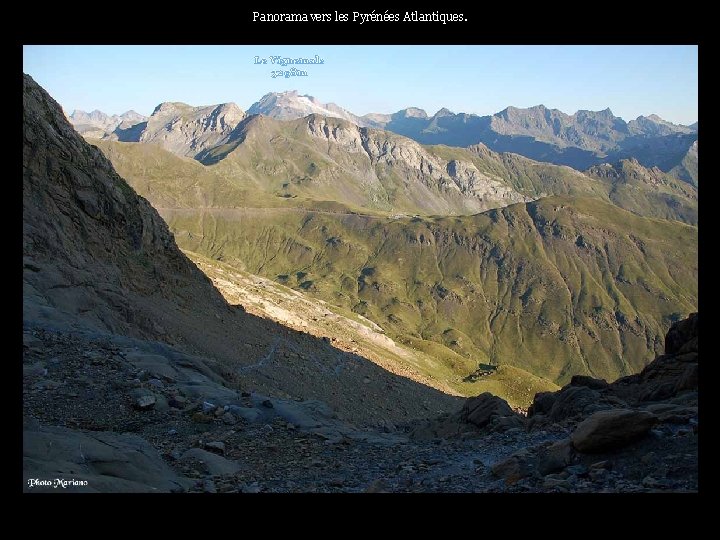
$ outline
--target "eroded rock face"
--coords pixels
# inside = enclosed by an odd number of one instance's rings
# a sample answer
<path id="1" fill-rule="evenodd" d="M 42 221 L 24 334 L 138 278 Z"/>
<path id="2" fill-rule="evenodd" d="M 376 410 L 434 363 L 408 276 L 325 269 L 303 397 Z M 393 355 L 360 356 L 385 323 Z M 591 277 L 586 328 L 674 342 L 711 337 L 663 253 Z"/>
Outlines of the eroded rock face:
<path id="1" fill-rule="evenodd" d="M 204 150 L 216 146 L 225 142 L 236 127 L 247 116 L 235 103 L 228 103 L 217 105 L 194 107 L 181 103 L 161 103 L 147 121 L 147 125 L 139 138 L 139 142 L 158 144 L 167 150 L 181 156 L 194 157 Z"/>
<path id="2" fill-rule="evenodd" d="M 425 151 L 422 146 L 414 141 L 382 131 L 359 127 L 353 124 L 313 114 L 307 118 L 307 132 L 313 137 L 325 140 L 340 147 L 350 153 L 365 153 L 373 167 L 383 167 L 392 169 L 396 174 L 421 182 L 427 187 L 435 190 L 452 192 L 468 199 L 469 208 L 473 207 L 477 210 L 497 206 L 503 206 L 517 202 L 527 202 L 533 199 L 519 193 L 504 183 L 481 172 L 469 161 L 452 160 L 448 162 Z"/>
<path id="3" fill-rule="evenodd" d="M 159 298 L 172 299 L 179 304 L 196 294 L 221 307 L 225 303 L 206 278 L 179 250 L 165 223 L 145 199 L 141 198 L 117 175 L 108 159 L 95 147 L 87 144 L 65 119 L 58 104 L 29 77 L 25 75 L 23 91 L 23 201 L 24 309 L 28 317 L 36 317 L 40 309 L 53 308 L 66 313 L 66 320 L 74 314 L 109 330 L 156 336 L 157 318 L 149 314 Z"/>

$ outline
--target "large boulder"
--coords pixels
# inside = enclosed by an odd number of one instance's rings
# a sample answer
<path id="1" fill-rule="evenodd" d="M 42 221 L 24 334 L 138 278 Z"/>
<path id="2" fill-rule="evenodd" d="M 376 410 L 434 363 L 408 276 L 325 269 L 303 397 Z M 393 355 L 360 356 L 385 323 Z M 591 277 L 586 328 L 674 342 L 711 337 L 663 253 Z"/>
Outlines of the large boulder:
<path id="1" fill-rule="evenodd" d="M 643 437 L 658 421 L 658 417 L 651 412 L 626 409 L 614 409 L 597 412 L 579 424 L 571 436 L 573 446 L 579 451 L 585 453 L 595 453 L 613 450 L 623 447 Z"/>
<path id="2" fill-rule="evenodd" d="M 443 439 L 461 436 L 466 437 L 471 437 L 492 432 L 505 432 L 514 428 L 526 428 L 526 419 L 514 411 L 505 400 L 486 392 L 466 400 L 461 410 L 432 419 L 426 421 L 418 425 L 411 433 L 411 438 L 418 440 Z"/>
<path id="3" fill-rule="evenodd" d="M 478 428 L 495 427 L 508 428 L 523 426 L 523 419 L 516 413 L 512 409 L 505 400 L 486 392 L 466 401 L 461 412 L 461 421 L 471 424 Z"/>
<path id="4" fill-rule="evenodd" d="M 572 386 L 568 385 L 559 391 L 557 398 L 553 404 L 549 414 L 549 418 L 554 421 L 558 421 L 579 416 L 585 416 L 594 412 L 602 408 L 608 408 L 608 405 L 600 405 L 601 397 L 599 392 L 585 386 Z"/>
<path id="5" fill-rule="evenodd" d="M 575 452 L 570 439 L 564 439 L 551 444 L 540 456 L 538 460 L 537 467 L 539 472 L 544 475 L 560 471 L 572 463 Z"/>
<path id="6" fill-rule="evenodd" d="M 532 405 L 528 408 L 528 417 L 532 417 L 536 415 L 548 415 L 557 398 L 557 393 L 553 392 L 540 392 L 535 395 Z"/>
<path id="7" fill-rule="evenodd" d="M 487 392 L 468 399 L 462 409 L 462 419 L 479 427 L 483 427 L 490 422 L 493 416 L 506 416 L 514 414 L 514 413 L 506 401 Z"/>
<path id="8" fill-rule="evenodd" d="M 530 452 L 526 449 L 521 449 L 505 459 L 497 462 L 491 466 L 491 471 L 494 476 L 504 479 L 508 485 L 513 484 L 523 478 L 530 476 L 532 473 L 532 468 L 530 465 Z"/>
<path id="9" fill-rule="evenodd" d="M 105 432 L 85 432 L 62 427 L 42 426 L 34 421 L 27 421 L 23 434 L 23 459 L 24 491 L 31 492 L 114 492 L 161 492 L 186 491 L 192 484 L 191 480 L 181 476 L 167 465 L 150 443 L 135 434 Z M 33 479 L 46 480 L 57 478 L 77 481 L 59 489 L 51 485 L 33 485 Z"/>

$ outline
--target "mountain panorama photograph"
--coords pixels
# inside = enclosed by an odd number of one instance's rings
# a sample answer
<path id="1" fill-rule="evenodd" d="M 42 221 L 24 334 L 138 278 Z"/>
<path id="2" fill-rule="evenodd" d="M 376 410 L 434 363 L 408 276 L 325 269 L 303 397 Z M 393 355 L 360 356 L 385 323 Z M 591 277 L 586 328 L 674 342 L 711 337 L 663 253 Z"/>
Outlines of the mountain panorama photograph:
<path id="1" fill-rule="evenodd" d="M 555 46 L 325 46 L 103 46 L 27 45 L 23 46 L 23 203 L 22 492 L 29 493 L 171 492 L 176 493 L 597 493 L 698 492 L 698 46 Z"/>

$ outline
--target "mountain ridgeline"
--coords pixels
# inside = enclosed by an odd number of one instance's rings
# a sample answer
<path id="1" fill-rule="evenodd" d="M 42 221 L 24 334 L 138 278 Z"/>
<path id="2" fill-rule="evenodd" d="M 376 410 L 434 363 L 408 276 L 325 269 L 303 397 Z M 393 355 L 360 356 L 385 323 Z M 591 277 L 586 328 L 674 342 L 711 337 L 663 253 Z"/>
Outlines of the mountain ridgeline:
<path id="1" fill-rule="evenodd" d="M 299 120 L 281 121 L 258 115 L 245 117 L 231 130 L 228 126 L 222 134 L 212 129 L 191 136 L 187 130 L 159 131 L 161 135 L 142 139 L 181 156 L 194 156 L 205 168 L 181 165 L 209 178 L 206 187 L 188 190 L 186 181 L 179 177 L 174 180 L 151 162 L 149 155 L 153 150 L 132 149 L 130 145 L 110 147 L 101 140 L 98 144 L 113 154 L 127 175 L 135 179 L 156 177 L 164 186 L 156 186 L 156 197 L 174 200 L 178 206 L 236 206 L 245 204 L 239 196 L 259 198 L 262 193 L 273 207 L 285 198 L 290 205 L 304 200 L 332 206 L 337 204 L 356 212 L 378 212 L 383 214 L 466 215 L 552 195 L 592 196 L 601 198 L 644 216 L 677 219 L 693 224 L 697 221 L 697 189 L 657 169 L 646 171 L 637 161 L 630 165 L 638 173 L 631 177 L 593 172 L 583 174 L 568 167 L 538 162 L 513 154 L 497 154 L 481 144 L 466 149 L 443 146 L 423 146 L 412 140 L 386 131 L 359 127 L 349 121 L 312 114 Z M 170 157 L 157 150 L 155 159 L 167 166 Z M 122 159 L 122 153 L 139 154 L 132 159 Z M 208 140 L 222 141 L 210 147 Z M 204 145 L 208 148 L 196 153 L 196 149 Z"/>
<path id="2" fill-rule="evenodd" d="M 633 157 L 647 167 L 656 166 L 667 172 L 681 163 L 697 138 L 697 125 L 691 126 L 676 125 L 665 121 L 655 115 L 641 116 L 629 122 L 613 115 L 609 108 L 603 111 L 579 111 L 571 115 L 539 105 L 525 109 L 510 107 L 491 116 L 481 116 L 463 113 L 456 114 L 443 108 L 430 118 L 425 111 L 415 108 L 406 109 L 391 115 L 367 115 L 362 118 L 371 126 L 389 130 L 426 144 L 440 144 L 464 147 L 482 142 L 495 151 L 517 153 L 536 160 L 571 166 L 581 170 L 600 163 Z"/>
<path id="3" fill-rule="evenodd" d="M 509 107 L 493 115 L 485 116 L 463 113 L 456 114 L 445 108 L 430 116 L 422 109 L 411 107 L 392 114 L 370 114 L 358 116 L 333 103 L 323 103 L 311 96 L 301 95 L 296 91 L 267 94 L 248 108 L 247 115 L 260 115 L 279 120 L 296 120 L 312 114 L 346 120 L 358 126 L 387 130 L 412 139 L 422 144 L 466 147 L 481 143 L 494 151 L 515 153 L 540 161 L 570 166 L 580 171 L 601 163 L 613 163 L 623 159 L 634 158 L 645 167 L 655 167 L 697 187 L 697 123 L 690 126 L 672 124 L 653 114 L 627 122 L 607 109 L 602 111 L 581 110 L 571 115 L 539 105 L 525 109 Z M 195 107 L 195 113 L 187 114 L 192 107 L 178 103 L 167 103 L 159 106 L 153 114 L 155 124 L 148 129 L 142 121 L 147 119 L 134 113 L 118 128 L 110 121 L 90 122 L 88 116 L 111 118 L 98 111 L 88 114 L 78 110 L 69 117 L 79 131 L 94 138 L 138 142 L 146 129 L 145 141 L 158 138 L 158 128 L 170 133 L 180 130 L 186 135 L 209 123 L 207 115 L 218 115 L 214 108 Z M 232 110 L 224 125 L 234 127 L 246 115 L 233 103 L 215 106 Z M 185 149 L 183 155 L 192 155 L 198 152 L 194 147 Z M 182 120 L 170 118 L 167 112 L 174 112 Z"/>
<path id="4" fill-rule="evenodd" d="M 242 136 L 203 155 L 209 166 L 173 155 L 154 145 L 96 142 L 132 186 L 159 208 L 183 248 L 269 278 L 366 317 L 378 324 L 395 340 L 436 359 L 423 372 L 455 385 L 459 392 L 472 392 L 460 381 L 482 364 L 513 366 L 556 383 L 564 383 L 574 374 L 583 373 L 610 379 L 636 372 L 660 350 L 664 332 L 675 318 L 696 308 L 697 229 L 675 220 L 697 223 L 696 188 L 656 170 L 647 170 L 634 160 L 590 170 L 587 174 L 509 154 L 497 154 L 480 145 L 467 149 L 424 146 L 390 133 L 357 127 L 345 121 L 313 116 L 284 123 L 257 116 L 241 124 Z M 472 171 L 475 181 L 488 182 L 481 197 L 455 183 L 459 171 Z M 457 217 L 421 217 L 428 214 L 450 213 L 450 208 Z M 513 198 L 496 196 L 508 192 Z"/>

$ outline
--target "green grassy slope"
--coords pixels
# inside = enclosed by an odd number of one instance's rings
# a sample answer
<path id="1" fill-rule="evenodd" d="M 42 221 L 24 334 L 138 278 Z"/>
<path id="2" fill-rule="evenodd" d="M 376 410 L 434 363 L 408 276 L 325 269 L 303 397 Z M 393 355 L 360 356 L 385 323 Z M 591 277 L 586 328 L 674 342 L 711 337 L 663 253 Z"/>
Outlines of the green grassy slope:
<path id="1" fill-rule="evenodd" d="M 498 178 L 529 195 L 563 194 L 476 215 L 437 217 L 399 217 L 381 204 L 366 206 L 365 194 L 343 190 L 358 178 L 345 172 L 361 157 L 348 155 L 327 142 L 325 152 L 307 139 L 299 122 L 275 123 L 261 132 L 250 130 L 239 143 L 210 167 L 171 154 L 155 146 L 126 143 L 96 142 L 136 191 L 162 210 L 181 247 L 274 280 L 340 307 L 364 315 L 382 327 L 391 337 L 429 361 L 419 370 L 453 385 L 459 392 L 473 394 L 483 385 L 519 396 L 529 373 L 560 384 L 579 372 L 611 379 L 637 371 L 662 349 L 662 338 L 672 319 L 697 309 L 697 228 L 674 221 L 644 218 L 640 214 L 693 221 L 697 195 L 693 187 L 672 186 L 627 162 L 617 174 L 584 175 L 568 168 L 542 164 L 511 154 L 496 154 L 479 147 L 470 150 L 432 146 L 427 151 L 441 159 L 469 161 L 487 177 Z M 473 384 L 461 381 L 483 362 L 507 367 Z M 287 173 L 315 163 L 315 177 L 283 186 Z M 668 197 L 665 205 L 647 196 Z M 632 206 L 633 214 L 616 205 Z"/>
<path id="2" fill-rule="evenodd" d="M 606 164 L 597 166 L 586 171 L 586 175 L 600 180 L 609 186 L 609 199 L 617 205 L 640 215 L 678 220 L 697 225 L 697 188 L 664 172 L 657 168 L 647 169 L 635 160 L 622 160 L 614 165 Z"/>
<path id="3" fill-rule="evenodd" d="M 447 363 L 410 345 L 399 345 L 388 338 L 380 328 L 348 309 L 339 308 L 315 298 L 311 294 L 293 290 L 274 281 L 241 271 L 235 266 L 211 259 L 190 251 L 184 251 L 213 282 L 230 304 L 240 304 L 249 312 L 295 327 L 316 336 L 331 339 L 334 347 L 355 352 L 394 373 L 436 388 L 447 393 L 470 396 L 487 391 L 504 396 L 513 406 L 527 407 L 537 392 L 558 390 L 558 386 L 523 370 L 506 366 L 475 380 L 465 380 L 465 372 L 455 370 Z"/>
<path id="4" fill-rule="evenodd" d="M 226 261 L 361 314 L 382 326 L 394 339 L 435 356 L 456 373 L 470 373 L 479 362 L 514 366 L 561 384 L 576 372 L 612 379 L 638 370 L 662 349 L 662 338 L 674 314 L 691 312 L 697 305 L 697 229 L 677 222 L 643 218 L 596 199 L 555 197 L 472 216 L 397 220 L 356 215 L 336 215 L 297 210 L 269 210 L 164 211 L 181 247 Z"/>

